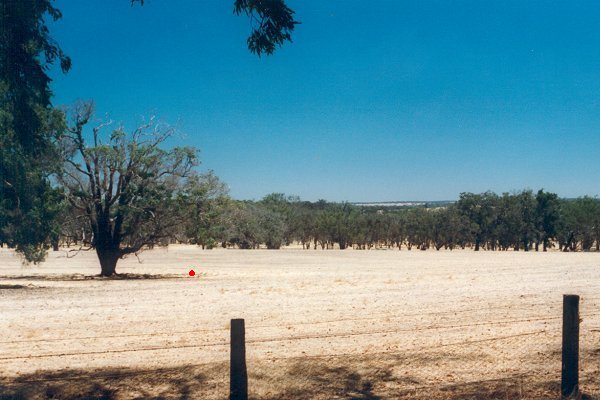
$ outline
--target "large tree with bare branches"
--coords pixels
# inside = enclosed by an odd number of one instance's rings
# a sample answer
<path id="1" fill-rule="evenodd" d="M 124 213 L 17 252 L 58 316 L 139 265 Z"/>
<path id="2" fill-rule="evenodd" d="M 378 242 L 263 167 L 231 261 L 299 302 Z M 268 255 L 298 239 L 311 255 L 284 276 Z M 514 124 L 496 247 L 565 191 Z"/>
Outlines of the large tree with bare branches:
<path id="1" fill-rule="evenodd" d="M 166 242 L 184 219 L 181 207 L 175 206 L 182 188 L 194 174 L 194 168 L 198 163 L 196 150 L 189 147 L 177 147 L 164 150 L 165 141 L 175 133 L 175 129 L 152 118 L 128 134 L 121 126 L 109 131 L 109 121 L 91 128 L 89 144 L 84 131 L 92 118 L 94 109 L 92 103 L 78 103 L 71 112 L 72 124 L 59 142 L 66 166 L 59 177 L 60 184 L 64 187 L 66 199 L 77 212 L 75 216 L 84 218 L 89 225 L 92 233 L 91 246 L 97 253 L 101 266 L 101 275 L 108 276 L 115 274 L 117 261 L 127 255 L 139 252 L 146 246 Z"/>

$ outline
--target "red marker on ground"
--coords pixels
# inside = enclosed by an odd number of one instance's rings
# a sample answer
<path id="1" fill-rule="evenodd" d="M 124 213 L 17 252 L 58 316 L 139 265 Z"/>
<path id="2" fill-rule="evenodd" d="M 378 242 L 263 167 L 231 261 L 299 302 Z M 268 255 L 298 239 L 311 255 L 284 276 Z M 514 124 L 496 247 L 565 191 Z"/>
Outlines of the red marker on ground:
<path id="1" fill-rule="evenodd" d="M 189 271 L 189 276 L 191 276 L 191 277 L 195 276 L 195 272 L 193 269 Z"/>

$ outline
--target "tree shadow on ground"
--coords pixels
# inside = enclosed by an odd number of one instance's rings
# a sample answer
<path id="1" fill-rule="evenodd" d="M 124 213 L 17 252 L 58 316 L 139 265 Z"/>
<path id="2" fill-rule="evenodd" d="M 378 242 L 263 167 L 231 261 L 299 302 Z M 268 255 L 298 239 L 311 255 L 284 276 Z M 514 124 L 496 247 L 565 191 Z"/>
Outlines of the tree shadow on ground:
<path id="1" fill-rule="evenodd" d="M 385 400 L 524 400 L 560 398 L 560 382 L 549 381 L 542 377 L 529 374 L 495 378 L 489 375 L 486 380 L 456 383 L 435 381 L 422 374 L 417 365 L 415 370 L 397 368 L 407 361 L 405 360 L 389 363 L 390 359 L 365 364 L 350 361 L 344 365 L 335 365 L 335 360 L 299 360 L 295 363 L 276 370 L 264 369 L 250 378 L 256 381 L 262 381 L 270 390 L 257 393 L 254 398 L 264 400 L 289 399 L 304 399 Z M 595 382 L 582 382 L 583 387 L 597 387 Z M 600 400 L 588 394 L 583 396 L 583 400 Z"/>
<path id="2" fill-rule="evenodd" d="M 455 400 L 476 400 L 495 399 L 499 400 L 506 399 L 556 399 L 560 398 L 560 382 L 548 381 L 524 381 L 518 378 L 508 378 L 485 382 L 477 382 L 440 388 L 437 395 L 433 394 L 428 398 Z M 583 393 L 581 400 L 598 400 L 595 396 Z"/>
<path id="3" fill-rule="evenodd" d="M 302 361 L 286 369 L 285 382 L 277 382 L 272 386 L 276 390 L 266 393 L 257 394 L 256 398 L 264 400 L 287 399 L 319 399 L 330 398 L 354 400 L 383 400 L 383 398 L 373 392 L 374 383 L 357 372 L 345 367 L 335 367 L 308 365 Z M 250 374 L 250 379 L 257 380 L 266 378 L 260 374 Z"/>
<path id="4" fill-rule="evenodd" d="M 260 400 L 425 400 L 535 400 L 559 398 L 560 381 L 549 380 L 547 375 L 528 374 L 494 378 L 490 373 L 485 380 L 467 382 L 456 379 L 452 382 L 444 382 L 438 378 L 423 372 L 422 367 L 439 358 L 446 358 L 449 354 L 414 355 L 342 360 L 338 358 L 320 359 L 311 358 L 250 361 L 248 365 L 250 398 Z M 166 400 L 227 399 L 229 371 L 228 362 L 216 362 L 211 364 L 190 365 L 173 368 L 145 369 L 116 368 L 90 371 L 80 370 L 35 373 L 14 378 L 0 378 L 0 400 L 51 399 L 105 400 L 136 399 Z M 583 389 L 599 387 L 596 376 L 588 374 L 581 382 Z M 581 400 L 600 400 L 596 392 L 585 396 Z"/>
<path id="5" fill-rule="evenodd" d="M 0 400 L 59 399 L 97 400 L 132 399 L 150 399 L 154 400 L 171 399 L 189 400 L 194 392 L 207 391 L 205 377 L 192 366 L 184 367 L 156 369 L 106 369 L 89 372 L 78 370 L 29 374 L 12 379 L 0 378 Z"/>
<path id="6" fill-rule="evenodd" d="M 124 280 L 143 280 L 166 279 L 181 279 L 188 278 L 187 274 L 146 274 L 126 273 L 122 273 L 110 277 L 106 277 L 99 275 L 69 274 L 33 275 L 4 275 L 0 276 L 0 279 L 13 280 L 51 281 L 80 281 L 97 280 L 101 281 Z M 23 286 L 21 285 L 3 285 L 6 286 Z M 196 276 L 202 276 L 202 274 L 197 273 Z"/>
<path id="7" fill-rule="evenodd" d="M 0 284 L 0 290 L 20 289 L 26 289 L 31 288 L 25 285 L 22 285 Z"/>

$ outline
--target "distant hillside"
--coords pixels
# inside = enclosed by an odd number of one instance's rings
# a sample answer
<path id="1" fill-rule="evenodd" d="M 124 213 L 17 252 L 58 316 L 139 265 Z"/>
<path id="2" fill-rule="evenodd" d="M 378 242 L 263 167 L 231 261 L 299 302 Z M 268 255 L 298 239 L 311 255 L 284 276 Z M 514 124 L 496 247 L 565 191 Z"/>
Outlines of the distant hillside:
<path id="1" fill-rule="evenodd" d="M 400 208 L 416 208 L 420 207 L 425 208 L 432 208 L 447 207 L 447 206 L 455 203 L 457 201 L 449 200 L 442 201 L 400 201 L 378 202 L 355 202 L 351 204 L 361 207 L 393 208 L 395 209 Z"/>

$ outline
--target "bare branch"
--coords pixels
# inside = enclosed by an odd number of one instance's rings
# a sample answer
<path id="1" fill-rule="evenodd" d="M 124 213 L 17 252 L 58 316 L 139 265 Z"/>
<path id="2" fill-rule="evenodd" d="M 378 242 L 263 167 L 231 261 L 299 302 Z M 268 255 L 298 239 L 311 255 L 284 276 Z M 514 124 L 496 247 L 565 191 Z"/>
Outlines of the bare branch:
<path id="1" fill-rule="evenodd" d="M 77 256 L 81 251 L 88 251 L 93 249 L 93 247 L 92 246 L 85 248 L 84 247 L 83 243 L 79 248 L 80 249 L 72 249 L 68 250 L 67 255 L 66 253 L 66 258 L 73 258 Z M 75 252 L 76 253 L 71 256 L 69 256 L 69 252 L 70 254 L 71 252 Z"/>

